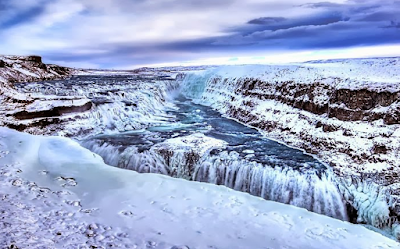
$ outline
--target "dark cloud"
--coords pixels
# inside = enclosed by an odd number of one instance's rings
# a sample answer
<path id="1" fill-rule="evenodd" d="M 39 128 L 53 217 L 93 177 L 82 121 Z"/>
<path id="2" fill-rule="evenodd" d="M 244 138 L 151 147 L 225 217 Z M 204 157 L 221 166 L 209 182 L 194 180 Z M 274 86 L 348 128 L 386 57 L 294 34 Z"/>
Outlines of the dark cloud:
<path id="1" fill-rule="evenodd" d="M 48 0 L 37 1 L 35 5 L 25 8 L 15 8 L 10 1 L 0 0 L 0 30 L 7 29 L 24 23 L 28 23 L 38 17 L 42 15 L 45 10 L 46 6 L 46 2 L 48 2 Z"/>
<path id="2" fill-rule="evenodd" d="M 281 17 L 263 17 L 252 20 L 247 23 L 250 24 L 257 24 L 257 26 L 253 25 L 246 25 L 242 27 L 236 29 L 237 32 L 246 34 L 259 31 L 263 31 L 267 30 L 274 31 L 302 26 L 325 25 L 342 21 L 349 19 L 343 16 L 343 13 L 335 11 L 336 12 L 332 12 L 324 13 L 317 15 L 304 17 L 302 18 L 288 19 Z"/>
<path id="3" fill-rule="evenodd" d="M 390 21 L 395 20 L 399 18 L 399 11 L 393 10 L 391 11 L 378 11 L 370 14 L 366 14 L 352 19 L 365 22 L 371 22 Z"/>
<path id="4" fill-rule="evenodd" d="M 342 4 L 327 2 L 320 2 L 318 3 L 311 3 L 303 5 L 302 5 L 303 7 L 312 8 L 336 8 L 344 6 Z"/>
<path id="5" fill-rule="evenodd" d="M 287 20 L 286 18 L 280 17 L 263 17 L 255 19 L 249 21 L 248 24 L 266 25 L 271 25 L 282 22 Z"/>
<path id="6" fill-rule="evenodd" d="M 104 68 L 115 68 L 122 65 L 128 65 L 154 63 L 163 63 L 166 59 L 165 54 L 167 50 L 170 53 L 179 50 L 172 47 L 167 48 L 167 44 L 163 46 L 146 44 L 133 45 L 126 43 L 106 43 L 95 46 L 87 47 L 81 47 L 77 48 L 73 51 L 64 52 L 54 51 L 37 51 L 37 53 L 43 55 L 44 60 L 64 62 L 72 61 L 81 63 L 90 62 L 101 65 Z M 179 54 L 172 54 L 168 54 L 168 60 L 173 60 L 180 61 L 187 58 Z M 94 52 L 98 50 L 106 51 L 101 53 Z M 82 50 L 87 51 L 83 53 L 79 51 Z M 189 58 L 186 59 L 194 59 L 193 57 Z M 182 51 L 181 47 L 180 51 Z"/>
<path id="7" fill-rule="evenodd" d="M 397 22 L 393 21 L 391 21 L 390 25 L 383 27 L 386 28 L 393 28 L 400 29 L 400 22 L 395 23 Z"/>

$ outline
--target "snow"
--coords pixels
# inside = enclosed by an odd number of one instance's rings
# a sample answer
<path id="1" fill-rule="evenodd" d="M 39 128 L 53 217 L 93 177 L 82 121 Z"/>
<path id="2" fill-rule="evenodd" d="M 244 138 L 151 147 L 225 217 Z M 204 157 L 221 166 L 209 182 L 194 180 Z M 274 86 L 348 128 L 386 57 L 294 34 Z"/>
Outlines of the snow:
<path id="1" fill-rule="evenodd" d="M 56 107 L 74 107 L 83 106 L 91 101 L 88 99 L 83 98 L 83 99 L 76 98 L 58 99 L 59 98 L 51 99 L 51 98 L 47 100 L 45 99 L 40 100 L 38 99 L 33 102 L 33 103 L 26 106 L 26 110 L 29 112 L 35 112 L 49 110 Z"/>
<path id="2" fill-rule="evenodd" d="M 355 59 L 331 61 L 318 61 L 311 63 L 298 63 L 278 65 L 251 65 L 223 66 L 208 70 L 208 72 L 213 72 L 212 75 L 219 75 L 225 78 L 258 78 L 268 82 L 281 82 L 294 81 L 300 83 L 311 83 L 319 81 L 334 86 L 339 89 L 343 88 L 348 89 L 369 89 L 378 91 L 387 91 L 394 92 L 400 89 L 399 85 L 397 84 L 400 80 L 400 58 L 372 58 L 370 59 Z"/>
<path id="3" fill-rule="evenodd" d="M 388 219 L 389 215 L 389 210 L 388 205 L 393 203 L 387 203 L 387 194 L 385 190 L 378 187 L 378 185 L 372 182 L 368 181 L 353 180 L 351 184 L 343 184 L 342 186 L 344 195 L 349 199 L 353 199 L 353 203 L 354 207 L 358 210 L 358 215 L 357 222 L 362 223 L 366 223 L 378 228 L 385 228 L 385 230 L 392 229 L 392 233 L 396 235 L 396 223 L 394 227 L 391 227 L 395 220 Z"/>
<path id="4" fill-rule="evenodd" d="M 0 241 L 2 246 L 16 245 L 21 248 L 60 247 L 69 248 L 88 247 L 92 246 L 136 248 L 194 248 L 349 248 L 399 248 L 400 244 L 363 227 L 316 214 L 294 207 L 265 200 L 219 186 L 176 179 L 153 174 L 141 174 L 104 165 L 100 157 L 81 147 L 77 143 L 65 138 L 33 136 L 21 133 L 5 128 L 0 128 L 0 170 L 2 171 L 0 185 L 1 208 L 4 216 L 1 232 Z M 14 225 L 9 227 L 8 222 Z"/>
<path id="5" fill-rule="evenodd" d="M 162 143 L 157 144 L 154 149 L 158 149 L 167 148 L 172 151 L 177 152 L 189 151 L 192 150 L 201 155 L 209 154 L 210 151 L 214 149 L 221 149 L 226 147 L 227 142 L 220 140 L 214 138 L 208 137 L 201 133 L 195 133 L 188 136 L 179 137 L 175 138 L 168 139 Z"/>
<path id="6" fill-rule="evenodd" d="M 256 152 L 253 150 L 244 150 L 243 153 L 248 154 L 253 154 Z"/>

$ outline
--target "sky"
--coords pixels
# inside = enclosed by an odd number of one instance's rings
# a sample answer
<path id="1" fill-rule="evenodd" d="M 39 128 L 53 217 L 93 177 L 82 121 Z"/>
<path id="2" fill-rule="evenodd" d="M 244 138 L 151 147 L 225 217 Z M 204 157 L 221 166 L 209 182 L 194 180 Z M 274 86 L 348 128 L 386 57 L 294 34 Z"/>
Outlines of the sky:
<path id="1" fill-rule="evenodd" d="M 129 69 L 146 66 L 221 64 L 277 63 L 336 58 L 400 56 L 400 0 L 243 0 L 51 0 L 0 0 L 0 54 L 13 55 L 41 55 L 46 63 L 53 63 L 75 67 Z"/>

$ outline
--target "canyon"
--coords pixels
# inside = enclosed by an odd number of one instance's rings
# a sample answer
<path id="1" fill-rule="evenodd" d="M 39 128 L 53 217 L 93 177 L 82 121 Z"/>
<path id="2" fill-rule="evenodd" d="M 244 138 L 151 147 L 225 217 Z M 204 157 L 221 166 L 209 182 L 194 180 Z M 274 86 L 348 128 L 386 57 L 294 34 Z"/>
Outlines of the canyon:
<path id="1" fill-rule="evenodd" d="M 157 173 L 185 179 L 222 185 L 263 198 L 297 206 L 332 217 L 365 225 L 399 239 L 400 194 L 399 190 L 400 112 L 399 98 L 400 58 L 357 59 L 322 61 L 283 65 L 255 65 L 183 68 L 177 67 L 114 72 L 65 68 L 41 63 L 40 56 L 26 57 L 0 57 L 1 94 L 0 125 L 35 135 L 54 135 L 70 137 L 101 157 L 109 165 L 144 173 Z M 262 140 L 256 145 L 238 149 L 226 137 L 230 131 L 246 130 L 245 126 L 257 129 L 240 135 L 266 136 L 268 140 Z M 280 143 L 303 150 L 301 158 L 305 162 L 291 166 L 291 158 L 297 158 L 297 150 L 286 149 L 279 152 L 288 156 L 284 159 L 271 155 L 266 162 L 260 153 L 268 147 L 278 148 Z M 311 203 L 305 203 L 306 194 L 313 196 Z M 225 133 L 214 134 L 220 124 Z M 244 127 L 229 123 L 230 119 L 240 123 Z M 186 113 L 191 115 L 189 121 L 182 117 Z"/>

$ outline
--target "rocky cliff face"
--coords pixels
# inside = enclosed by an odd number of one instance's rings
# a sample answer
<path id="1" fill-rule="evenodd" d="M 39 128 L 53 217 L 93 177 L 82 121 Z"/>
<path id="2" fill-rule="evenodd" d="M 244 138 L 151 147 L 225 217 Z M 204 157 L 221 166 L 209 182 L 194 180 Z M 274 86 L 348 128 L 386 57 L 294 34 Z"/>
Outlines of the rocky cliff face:
<path id="1" fill-rule="evenodd" d="M 285 82 L 281 82 L 277 84 L 269 82 L 265 82 L 256 78 L 245 78 L 238 81 L 237 89 L 236 93 L 245 96 L 259 100 L 275 100 L 293 107 L 319 115 L 325 115 L 329 118 L 335 118 L 342 121 L 367 121 L 372 122 L 378 120 L 383 120 L 386 125 L 399 124 L 400 121 L 398 101 L 400 95 L 399 91 L 392 92 L 388 91 L 375 91 L 367 89 L 337 89 L 330 84 L 319 82 L 313 82 L 310 84 L 300 84 L 293 81 Z M 244 104 L 248 105 L 255 105 L 251 101 Z"/>
<path id="2" fill-rule="evenodd" d="M 19 82 L 29 82 L 46 80 L 53 79 L 57 79 L 69 76 L 74 72 L 74 69 L 59 66 L 55 65 L 48 65 L 43 63 L 41 56 L 0 56 L 0 82 L 4 83 L 6 82 L 10 83 Z"/>

